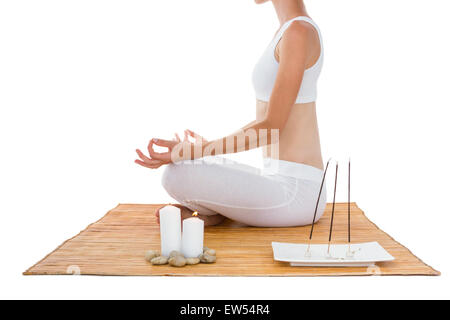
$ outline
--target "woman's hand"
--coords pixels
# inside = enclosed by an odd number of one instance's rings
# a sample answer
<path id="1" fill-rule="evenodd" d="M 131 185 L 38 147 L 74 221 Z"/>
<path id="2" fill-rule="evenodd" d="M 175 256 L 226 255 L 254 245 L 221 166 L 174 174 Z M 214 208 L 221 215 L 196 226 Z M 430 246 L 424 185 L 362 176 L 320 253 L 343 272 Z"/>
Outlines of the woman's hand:
<path id="1" fill-rule="evenodd" d="M 157 145 L 166 144 L 166 142 L 170 142 L 170 147 L 173 144 L 178 144 L 178 142 L 173 141 L 169 141 L 158 139 L 152 139 L 149 143 L 147 149 L 150 156 L 146 156 L 140 149 L 136 149 L 137 156 L 141 159 L 135 159 L 135 163 L 148 168 L 152 169 L 156 169 L 163 165 L 171 162 L 170 157 L 170 152 L 162 153 L 158 153 L 153 150 L 153 145 L 155 144 Z M 166 153 L 169 153 L 169 157 L 167 159 Z"/>
<path id="2" fill-rule="evenodd" d="M 194 144 L 189 141 L 189 136 L 195 138 L 195 144 L 200 146 L 207 141 L 203 137 L 190 130 L 184 130 L 184 139 L 182 142 L 179 136 L 175 133 L 175 139 L 171 141 L 169 140 L 157 139 L 155 138 L 150 141 L 147 148 L 148 149 L 149 157 L 144 154 L 141 150 L 137 149 L 136 152 L 140 159 L 136 159 L 135 162 L 140 165 L 152 169 L 156 169 L 162 166 L 162 165 L 171 163 L 175 161 L 191 159 L 193 154 Z M 169 151 L 160 153 L 153 150 L 153 145 L 164 147 Z M 189 154 L 184 153 L 185 150 L 190 150 Z"/>
<path id="3" fill-rule="evenodd" d="M 203 144 L 209 141 L 206 140 L 206 139 L 194 132 L 190 130 L 186 129 L 184 132 L 184 141 L 189 141 L 189 137 L 195 138 L 193 139 L 195 140 L 194 143 L 197 144 Z"/>

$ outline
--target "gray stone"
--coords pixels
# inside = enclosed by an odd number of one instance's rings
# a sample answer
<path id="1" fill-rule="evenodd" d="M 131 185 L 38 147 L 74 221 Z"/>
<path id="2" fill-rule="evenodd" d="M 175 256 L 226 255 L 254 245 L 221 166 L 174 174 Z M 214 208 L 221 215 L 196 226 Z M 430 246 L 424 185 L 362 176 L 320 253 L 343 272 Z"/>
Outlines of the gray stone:
<path id="1" fill-rule="evenodd" d="M 199 258 L 202 263 L 214 263 L 216 260 L 216 256 L 206 254 L 206 253 L 199 255 Z"/>
<path id="2" fill-rule="evenodd" d="M 212 256 L 216 256 L 216 251 L 213 249 L 209 249 L 205 251 L 202 253 Z"/>
<path id="3" fill-rule="evenodd" d="M 152 264 L 155 265 L 163 265 L 168 263 L 168 257 L 163 256 L 160 256 L 153 258 L 151 261 Z"/>
<path id="4" fill-rule="evenodd" d="M 182 267 L 186 265 L 186 259 L 181 255 L 175 255 L 175 256 L 170 258 L 169 260 L 169 264 L 172 266 L 177 267 Z"/>
<path id="5" fill-rule="evenodd" d="M 170 252 L 169 257 L 170 258 L 177 256 L 182 256 L 184 257 L 182 253 L 178 251 L 174 250 Z"/>
<path id="6" fill-rule="evenodd" d="M 200 259 L 198 258 L 187 258 L 186 260 L 186 264 L 189 265 L 194 265 L 199 263 L 200 261 Z"/>
<path id="7" fill-rule="evenodd" d="M 160 256 L 160 253 L 156 250 L 150 250 L 146 252 L 145 257 L 146 261 L 150 262 L 153 258 Z"/>

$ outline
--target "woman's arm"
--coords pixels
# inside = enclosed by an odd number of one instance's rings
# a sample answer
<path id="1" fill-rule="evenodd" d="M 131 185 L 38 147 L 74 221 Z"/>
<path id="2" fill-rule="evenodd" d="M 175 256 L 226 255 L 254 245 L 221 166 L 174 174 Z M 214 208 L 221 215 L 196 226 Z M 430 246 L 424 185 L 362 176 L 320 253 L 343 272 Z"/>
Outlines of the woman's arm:
<path id="1" fill-rule="evenodd" d="M 268 106 L 268 110 L 264 119 L 251 122 L 235 133 L 225 137 L 204 143 L 197 143 L 170 141 L 159 139 L 152 139 L 148 147 L 152 163 L 159 161 L 167 163 L 181 160 L 194 159 L 210 155 L 216 155 L 241 152 L 277 142 L 277 138 L 287 122 L 291 109 L 294 104 L 300 88 L 307 59 L 307 44 L 309 28 L 300 22 L 291 24 L 284 34 L 279 44 L 279 68 Z M 158 153 L 153 150 L 153 144 L 168 148 L 169 152 Z M 142 164 L 149 160 L 144 158 L 139 150 L 138 155 L 143 160 L 136 163 Z"/>
<path id="2" fill-rule="evenodd" d="M 288 119 L 291 109 L 295 102 L 300 88 L 307 59 L 307 43 L 309 28 L 302 24 L 293 24 L 286 31 L 279 45 L 279 67 L 275 83 L 270 98 L 266 117 L 260 121 L 254 121 L 250 123 L 237 132 L 226 137 L 209 142 L 203 146 L 203 153 L 208 153 L 209 148 L 213 155 L 231 153 L 235 153 L 248 150 L 277 142 L 280 133 L 283 129 Z"/>

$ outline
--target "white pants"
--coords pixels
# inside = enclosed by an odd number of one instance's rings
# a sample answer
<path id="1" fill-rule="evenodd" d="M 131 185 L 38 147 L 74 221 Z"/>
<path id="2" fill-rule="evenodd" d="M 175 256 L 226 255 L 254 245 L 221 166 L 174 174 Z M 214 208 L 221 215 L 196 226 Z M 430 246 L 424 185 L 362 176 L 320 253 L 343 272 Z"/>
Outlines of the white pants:
<path id="1" fill-rule="evenodd" d="M 170 196 L 174 198 L 181 204 L 203 215 L 212 215 L 219 214 L 231 219 L 251 226 L 266 227 L 278 227 L 299 226 L 311 224 L 322 179 L 323 171 L 314 167 L 298 163 L 280 160 L 266 159 L 264 170 L 242 164 L 220 157 L 211 157 L 199 160 L 187 161 L 168 165 L 163 175 L 162 184 Z M 319 202 L 316 221 L 320 219 L 324 211 L 326 203 L 326 189 L 324 185 Z"/>

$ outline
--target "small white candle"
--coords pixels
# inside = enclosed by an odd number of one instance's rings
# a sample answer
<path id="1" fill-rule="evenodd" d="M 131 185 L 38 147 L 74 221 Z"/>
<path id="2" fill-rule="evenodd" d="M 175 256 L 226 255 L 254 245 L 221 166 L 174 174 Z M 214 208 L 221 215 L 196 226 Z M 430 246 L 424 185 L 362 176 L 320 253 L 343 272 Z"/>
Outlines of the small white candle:
<path id="1" fill-rule="evenodd" d="M 198 214 L 194 211 L 193 217 L 183 220 L 182 245 L 182 251 L 183 255 L 187 258 L 197 257 L 203 253 L 204 224 L 204 221 L 195 216 Z"/>
<path id="2" fill-rule="evenodd" d="M 169 205 L 159 210 L 160 218 L 160 226 L 161 248 L 161 254 L 166 257 L 169 256 L 170 252 L 174 250 L 179 251 L 181 250 L 181 213 L 179 208 Z"/>

